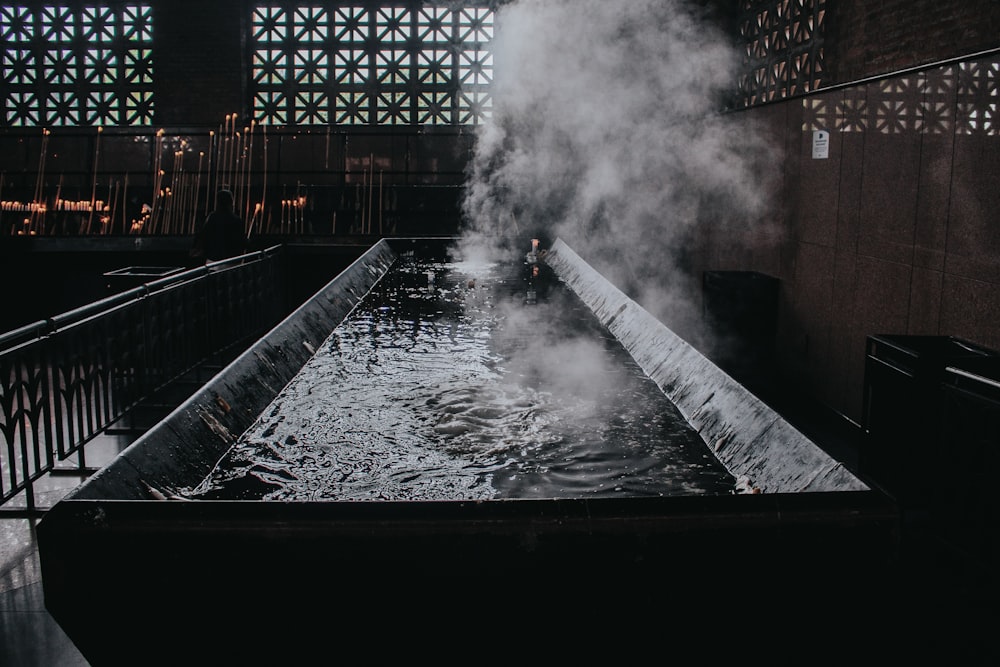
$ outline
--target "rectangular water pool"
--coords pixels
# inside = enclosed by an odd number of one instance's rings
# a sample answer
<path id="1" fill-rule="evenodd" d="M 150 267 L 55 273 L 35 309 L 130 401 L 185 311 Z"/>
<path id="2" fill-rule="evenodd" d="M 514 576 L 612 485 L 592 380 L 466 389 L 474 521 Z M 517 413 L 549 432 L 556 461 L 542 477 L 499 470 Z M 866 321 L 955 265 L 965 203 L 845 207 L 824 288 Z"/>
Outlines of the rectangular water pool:
<path id="1" fill-rule="evenodd" d="M 734 493 L 711 486 L 693 493 L 583 492 L 561 496 L 530 492 L 538 478 L 521 481 L 522 497 L 486 496 L 419 499 L 324 498 L 163 500 L 163 491 L 198 487 L 239 441 L 270 429 L 260 418 L 283 390 L 302 391 L 293 381 L 335 338 L 329 337 L 403 255 L 447 263 L 451 239 L 383 239 L 140 440 L 51 509 L 37 527 L 47 609 L 92 664 L 298 664 L 321 657 L 366 662 L 441 656 L 451 661 L 489 654 L 498 636 L 524 647 L 523 632 L 550 648 L 571 641 L 648 649 L 669 624 L 671 635 L 720 623 L 795 631 L 800 640 L 829 622 L 869 620 L 872 608 L 865 600 L 876 592 L 896 549 L 897 512 L 888 498 L 865 485 L 619 292 L 558 240 L 545 258 L 554 280 L 569 289 L 671 402 L 727 476 L 746 479 L 760 493 Z M 477 433 L 492 451 L 504 447 L 502 429 Z M 424 386 L 426 403 L 456 387 L 451 381 Z M 376 367 L 387 363 L 400 347 L 380 347 L 371 362 Z M 423 424 L 429 429 L 456 421 L 441 410 Z M 394 345 L 427 343 L 421 336 L 399 339 L 401 328 L 390 328 Z M 508 478 L 522 468 L 503 469 L 506 456 L 488 461 Z M 510 363 L 491 347 L 480 362 Z M 338 405 L 322 413 L 330 421 L 346 406 Z M 441 287 L 468 289 L 466 278 Z M 310 420 L 320 416 L 316 405 L 306 409 Z M 414 431 L 408 423 L 396 436 Z"/>

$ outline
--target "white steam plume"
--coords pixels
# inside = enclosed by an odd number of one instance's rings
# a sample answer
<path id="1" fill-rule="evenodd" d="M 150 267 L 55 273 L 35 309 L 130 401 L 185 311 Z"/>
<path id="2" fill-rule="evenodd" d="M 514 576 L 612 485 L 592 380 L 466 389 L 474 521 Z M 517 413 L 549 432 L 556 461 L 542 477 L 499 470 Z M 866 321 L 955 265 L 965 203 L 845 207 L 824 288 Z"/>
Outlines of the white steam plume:
<path id="1" fill-rule="evenodd" d="M 680 0 L 518 0 L 497 10 L 494 52 L 493 116 L 480 129 L 469 170 L 464 211 L 466 230 L 461 244 L 469 254 L 478 247 L 502 250 L 512 237 L 528 234 L 562 238 L 614 283 L 667 323 L 685 315 L 668 293 L 678 276 L 676 264 L 697 224 L 709 219 L 736 229 L 762 216 L 764 187 L 752 164 L 761 162 L 762 147 L 752 137 L 727 130 L 722 114 L 724 98 L 736 88 L 739 55 L 719 27 L 699 16 L 699 6 Z M 514 255 L 522 257 L 527 248 L 516 247 Z"/>

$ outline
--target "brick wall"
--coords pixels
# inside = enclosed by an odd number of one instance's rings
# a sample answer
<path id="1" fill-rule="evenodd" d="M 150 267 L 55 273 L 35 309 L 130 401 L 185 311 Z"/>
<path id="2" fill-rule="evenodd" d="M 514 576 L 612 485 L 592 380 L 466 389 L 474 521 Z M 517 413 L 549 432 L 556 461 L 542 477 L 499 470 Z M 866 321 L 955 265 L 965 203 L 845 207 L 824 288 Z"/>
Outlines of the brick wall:
<path id="1" fill-rule="evenodd" d="M 699 232 L 703 240 L 691 265 L 709 271 L 756 271 L 781 279 L 775 361 L 786 387 L 817 399 L 858 423 L 862 421 L 866 337 L 874 335 L 953 336 L 993 350 L 1000 350 L 1000 233 L 995 212 L 1000 208 L 1000 133 L 983 119 L 996 104 L 996 90 L 987 86 L 967 88 L 963 82 L 983 83 L 1000 67 L 1000 53 L 927 70 L 936 85 L 923 89 L 923 70 L 816 93 L 806 100 L 791 99 L 730 114 L 733 137 L 760 132 L 773 138 L 774 160 L 766 167 L 780 173 L 781 188 L 773 194 L 774 212 L 735 231 L 724 216 L 703 220 Z M 817 122 L 814 109 L 867 108 L 861 123 L 840 127 Z M 813 157 L 813 133 L 820 125 L 831 128 L 827 157 Z M 924 109 L 947 109 L 940 122 L 911 123 Z M 959 108 L 979 103 L 975 114 Z"/>
<path id="2" fill-rule="evenodd" d="M 249 109 L 243 107 L 245 83 L 243 75 L 244 47 L 242 36 L 246 17 L 240 0 L 173 0 L 153 3 L 156 47 L 155 72 L 156 124 L 161 126 L 218 125 L 227 114 L 238 113 L 241 118 L 249 118 Z"/>
<path id="3" fill-rule="evenodd" d="M 996 0 L 827 0 L 825 48 L 828 83 L 844 83 L 1000 47 L 1000 3 Z"/>

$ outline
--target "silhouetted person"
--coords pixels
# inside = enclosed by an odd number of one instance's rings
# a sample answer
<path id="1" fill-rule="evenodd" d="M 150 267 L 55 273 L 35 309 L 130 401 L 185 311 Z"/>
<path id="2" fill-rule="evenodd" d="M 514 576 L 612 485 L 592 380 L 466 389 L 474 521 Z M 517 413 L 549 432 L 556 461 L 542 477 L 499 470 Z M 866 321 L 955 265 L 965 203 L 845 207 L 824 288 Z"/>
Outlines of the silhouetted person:
<path id="1" fill-rule="evenodd" d="M 243 220 L 234 212 L 234 199 L 231 190 L 218 190 L 215 210 L 209 214 L 196 238 L 192 254 L 195 259 L 202 261 L 215 261 L 242 254 L 246 248 Z"/>

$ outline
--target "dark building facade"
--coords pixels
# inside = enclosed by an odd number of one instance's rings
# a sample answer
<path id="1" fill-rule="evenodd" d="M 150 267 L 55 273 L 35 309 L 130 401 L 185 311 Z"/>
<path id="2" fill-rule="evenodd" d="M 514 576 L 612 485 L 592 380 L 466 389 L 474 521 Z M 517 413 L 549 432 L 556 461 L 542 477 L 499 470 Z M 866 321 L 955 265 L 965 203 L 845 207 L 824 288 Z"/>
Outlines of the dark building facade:
<path id="1" fill-rule="evenodd" d="M 255 235 L 397 235 L 450 232 L 460 224 L 459 202 L 476 130 L 488 110 L 494 2 L 443 4 L 364 2 L 329 4 L 321 21 L 318 4 L 282 2 L 151 0 L 144 3 L 23 3 L 0 6 L 0 35 L 5 53 L 0 130 L 0 228 L 6 243 L 25 231 L 36 236 L 186 236 L 211 208 L 207 192 L 220 185 L 234 186 Z M 778 178 L 767 219 L 735 231 L 723 221 L 705 220 L 687 254 L 692 276 L 713 271 L 757 271 L 778 280 L 773 364 L 785 386 L 806 391 L 853 422 L 861 420 L 866 337 L 875 334 L 953 336 L 1000 349 L 1000 232 L 993 213 L 1000 205 L 1000 5 L 994 1 L 716 0 L 698 3 L 725 28 L 746 56 L 727 117 L 734 131 L 766 136 L 774 151 L 760 158 L 759 169 Z M 31 206 L 45 199 L 44 216 Z"/>
<path id="2" fill-rule="evenodd" d="M 706 270 L 753 270 L 780 278 L 776 357 L 790 385 L 804 388 L 852 420 L 862 421 L 866 337 L 876 334 L 958 337 L 994 349 L 1000 346 L 1000 291 L 1000 233 L 995 212 L 1000 204 L 995 183 L 1000 174 L 1000 127 L 996 126 L 999 6 L 993 2 L 814 2 L 743 2 L 740 21 L 757 69 L 780 73 L 754 87 L 744 85 L 745 110 L 731 115 L 739 130 L 771 132 L 779 152 L 770 167 L 782 173 L 776 223 L 737 240 L 705 228 L 702 265 Z M 751 46 L 761 40 L 786 48 L 771 51 Z M 799 33 L 801 43 L 787 41 Z"/>

